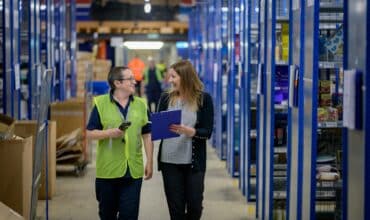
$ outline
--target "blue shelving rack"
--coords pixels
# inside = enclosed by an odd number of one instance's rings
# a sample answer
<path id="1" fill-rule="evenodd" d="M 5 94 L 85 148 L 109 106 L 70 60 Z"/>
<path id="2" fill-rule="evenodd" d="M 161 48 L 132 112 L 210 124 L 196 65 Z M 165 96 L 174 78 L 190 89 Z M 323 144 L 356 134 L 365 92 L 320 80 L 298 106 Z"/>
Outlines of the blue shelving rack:
<path id="1" fill-rule="evenodd" d="M 303 128 L 302 126 L 304 117 L 303 112 L 303 86 L 294 86 L 293 82 L 295 74 L 302 75 L 304 67 L 304 56 L 302 47 L 304 43 L 304 2 L 300 0 L 296 1 L 293 0 L 290 6 L 290 39 L 296 44 L 291 44 L 289 52 L 290 68 L 290 82 L 289 94 L 288 127 L 288 172 L 287 213 L 287 219 L 298 219 L 299 211 L 301 208 L 302 203 L 301 190 L 302 180 L 300 177 L 303 167 L 301 161 L 302 161 L 303 137 Z M 298 85 L 302 85 L 303 81 L 303 77 L 297 77 Z M 295 95 L 299 97 L 298 102 L 293 101 Z M 299 186 L 297 187 L 290 187 L 292 186 Z"/>
<path id="2" fill-rule="evenodd" d="M 286 169 L 287 165 L 281 161 L 280 157 L 286 157 L 286 146 L 282 146 L 284 137 L 279 138 L 278 132 L 282 137 L 285 129 L 282 124 L 287 110 L 287 101 L 284 95 L 284 90 L 287 90 L 287 85 L 283 84 L 287 82 L 287 61 L 283 61 L 281 55 L 277 54 L 279 48 L 277 42 L 277 36 L 282 36 L 283 27 L 285 27 L 289 20 L 285 1 L 261 1 L 259 9 L 260 14 L 259 57 L 257 84 L 257 144 L 258 148 L 257 165 L 257 188 L 258 192 L 257 199 L 257 212 L 258 218 L 265 219 L 272 219 L 283 215 L 286 197 Z M 274 121 L 279 119 L 279 123 Z"/>
<path id="3" fill-rule="evenodd" d="M 22 13 L 24 17 L 28 17 L 28 20 L 22 20 L 23 22 L 27 21 L 28 26 L 28 30 L 22 28 L 22 32 L 26 34 L 21 36 L 23 37 L 27 36 L 29 44 L 27 46 L 29 51 L 23 51 L 22 55 L 24 58 L 23 63 L 28 61 L 27 82 L 28 91 L 27 108 L 27 113 L 28 119 L 36 119 L 37 117 L 40 104 L 40 100 L 39 96 L 38 89 L 41 85 L 41 73 L 44 68 L 41 63 L 41 51 L 40 53 L 41 45 L 40 41 L 41 39 L 41 31 L 40 2 L 34 0 L 32 1 L 23 1 L 23 8 Z M 23 43 L 21 44 L 25 45 L 28 43 Z"/>
<path id="4" fill-rule="evenodd" d="M 248 201 L 252 201 L 256 199 L 256 163 L 257 159 L 256 148 L 256 105 L 257 99 L 256 95 L 257 91 L 257 74 L 259 54 L 258 52 L 259 32 L 258 18 L 259 14 L 259 0 L 247 0 L 245 8 L 245 25 L 246 31 L 244 39 L 245 45 L 245 55 L 244 59 L 245 67 L 245 76 L 243 81 L 245 93 L 244 101 L 245 101 L 244 117 L 244 131 L 241 135 L 245 137 L 244 144 L 244 162 L 242 162 L 244 169 L 244 189 Z"/>
<path id="5" fill-rule="evenodd" d="M 70 23 L 70 40 L 69 44 L 70 52 L 70 56 L 69 58 L 71 63 L 70 67 L 70 71 L 71 77 L 70 76 L 71 81 L 70 83 L 71 97 L 76 97 L 77 93 L 77 54 L 76 52 L 77 48 L 77 43 L 76 22 L 76 0 L 70 0 L 69 3 L 69 7 L 70 15 L 68 19 L 69 19 Z"/>
<path id="6" fill-rule="evenodd" d="M 247 53 L 247 49 L 246 38 L 248 31 L 246 23 L 247 19 L 246 7 L 247 7 L 246 1 L 241 0 L 239 3 L 239 23 L 240 31 L 239 36 L 240 42 L 239 51 L 239 63 L 237 63 L 238 68 L 237 83 L 237 87 L 239 91 L 239 100 L 238 102 L 240 107 L 239 112 L 239 128 L 240 128 L 238 133 L 239 139 L 239 165 L 239 187 L 243 195 L 246 195 L 246 183 L 245 179 L 246 173 L 246 168 L 247 161 L 245 152 L 247 151 L 246 144 L 246 139 L 245 135 L 247 130 L 246 124 L 247 125 L 249 119 L 247 116 L 247 112 L 249 112 L 246 107 L 246 99 L 248 94 L 246 86 L 246 79 Z"/>
<path id="7" fill-rule="evenodd" d="M 266 128 L 265 124 L 266 112 L 265 108 L 266 104 L 266 100 L 265 96 L 266 92 L 265 74 L 266 56 L 266 42 L 267 40 L 266 35 L 267 27 L 266 29 L 267 11 L 267 0 L 261 0 L 259 6 L 259 50 L 258 70 L 257 89 L 257 123 L 257 180 L 256 184 L 257 186 L 256 209 L 256 217 L 264 220 L 265 200 L 265 183 L 266 179 L 265 176 L 266 174 L 264 162 L 265 160 L 265 140 Z"/>
<path id="8" fill-rule="evenodd" d="M 221 64 L 220 83 L 219 83 L 221 95 L 220 97 L 221 111 L 221 137 L 220 144 L 217 151 L 220 159 L 225 160 L 227 159 L 228 149 L 227 134 L 228 136 L 228 122 L 227 109 L 228 101 L 227 103 L 228 97 L 228 78 L 230 70 L 230 66 L 229 62 L 230 62 L 228 46 L 229 38 L 229 29 L 230 25 L 229 24 L 228 9 L 227 1 L 222 1 L 221 6 Z"/>
<path id="9" fill-rule="evenodd" d="M 65 18 L 66 10 L 66 0 L 57 0 L 54 7 L 55 11 L 54 16 L 55 14 L 55 58 L 56 72 L 53 84 L 54 89 L 53 93 L 53 97 L 55 97 L 55 100 L 63 101 L 66 97 L 66 74 L 65 70 L 66 62 L 66 22 L 66 16 Z"/>
<path id="10" fill-rule="evenodd" d="M 222 10 L 222 0 L 214 1 L 215 15 L 214 20 L 215 18 L 215 46 L 214 55 L 215 57 L 213 65 L 214 65 L 214 82 L 213 97 L 215 97 L 214 101 L 215 111 L 215 120 L 213 140 L 213 144 L 219 157 L 222 158 L 221 154 L 223 129 L 222 116 Z"/>
<path id="11" fill-rule="evenodd" d="M 336 23 L 343 23 L 343 6 L 341 2 L 337 1 L 302 1 L 292 1 L 291 10 L 293 18 L 291 22 L 292 29 L 290 33 L 292 39 L 295 44 L 291 46 L 290 59 L 290 85 L 289 132 L 288 154 L 289 156 L 289 182 L 288 203 L 287 210 L 289 219 L 341 219 L 341 212 L 343 203 L 343 197 L 339 192 L 346 192 L 345 187 L 342 187 L 341 180 L 333 182 L 318 180 L 316 179 L 318 164 L 318 145 L 320 142 L 318 132 L 328 129 L 341 129 L 340 123 L 334 123 L 334 126 L 329 126 L 325 123 L 318 123 L 319 91 L 319 80 L 327 69 L 334 69 L 342 66 L 342 60 L 323 60 L 323 56 L 319 52 L 320 47 L 319 40 L 319 34 L 321 30 L 332 29 L 337 30 L 339 26 Z M 339 79 L 337 73 L 335 79 L 336 87 L 336 91 L 339 91 Z M 346 173 L 344 166 L 342 171 Z M 337 152 L 328 152 L 332 154 Z M 345 148 L 345 144 L 341 147 Z"/>
<path id="12" fill-rule="evenodd" d="M 55 35 L 54 26 L 55 17 L 54 19 L 54 1 L 50 0 L 42 0 L 41 3 L 40 12 L 41 26 L 46 27 L 41 29 L 41 45 L 40 49 L 41 57 L 41 61 L 43 68 L 41 69 L 46 69 L 51 72 L 54 79 L 55 56 L 54 45 L 55 44 L 54 39 Z M 41 86 L 40 81 L 36 85 Z M 51 101 L 54 97 L 50 97 Z"/>
<path id="13" fill-rule="evenodd" d="M 354 1 L 344 1 L 344 11 L 347 12 L 344 29 L 349 31 L 345 33 L 345 41 L 344 54 L 347 55 L 344 59 L 345 68 L 349 70 L 356 70 L 362 73 L 363 84 L 362 93 L 362 97 L 356 101 L 356 106 L 363 111 L 354 116 L 364 122 L 363 127 L 358 129 L 348 128 L 348 136 L 345 140 L 346 145 L 343 154 L 344 156 L 346 172 L 344 174 L 344 181 L 343 185 L 344 191 L 343 219 L 370 219 L 370 164 L 369 160 L 370 152 L 370 117 L 369 113 L 370 107 L 370 50 L 368 45 L 370 41 L 370 25 L 369 21 L 370 3 L 368 0 L 356 0 Z M 362 105 L 358 102 L 362 101 Z"/>
<path id="14" fill-rule="evenodd" d="M 12 43 L 13 57 L 13 76 L 12 83 L 14 87 L 13 88 L 14 90 L 12 91 L 13 95 L 12 94 L 13 102 L 13 109 L 12 114 L 14 118 L 19 119 L 21 118 L 21 107 L 20 102 L 21 98 L 20 75 L 20 32 L 20 1 L 18 0 L 13 0 L 12 3 L 12 24 L 11 24 L 13 31 Z"/>
<path id="15" fill-rule="evenodd" d="M 20 117 L 20 48 L 18 42 L 20 38 L 20 12 L 19 14 L 20 5 L 18 0 L 4 0 L 2 3 L 2 30 L 1 28 L 2 36 L 2 106 L 2 112 L 14 118 L 19 119 Z"/>
<path id="16" fill-rule="evenodd" d="M 227 134 L 227 167 L 228 171 L 231 176 L 235 177 L 239 176 L 240 172 L 240 145 L 239 141 L 240 129 L 240 108 L 239 101 L 240 97 L 238 85 L 238 79 L 240 64 L 240 41 L 241 43 L 240 34 L 240 1 L 230 1 L 228 7 L 229 22 L 230 28 L 229 42 L 228 44 L 229 46 L 228 51 L 230 62 L 230 69 L 227 86 L 228 90 L 227 121 L 228 119 Z M 235 8 L 236 10 L 231 10 Z"/>
<path id="17" fill-rule="evenodd" d="M 273 191 L 274 193 L 273 185 L 274 181 L 273 168 L 274 164 L 273 162 L 274 158 L 273 145 L 274 136 L 273 134 L 275 123 L 274 125 L 275 112 L 274 103 L 273 98 L 274 100 L 275 68 L 275 55 L 274 51 L 276 44 L 275 34 L 276 24 L 276 1 L 268 1 L 266 9 L 267 13 L 266 20 L 266 52 L 265 79 L 266 83 L 265 98 L 265 133 L 265 152 L 264 150 L 265 158 L 264 162 L 265 172 L 265 186 L 263 190 L 265 191 L 264 196 L 264 211 L 262 219 L 268 220 L 272 219 L 273 199 L 274 199 Z"/>

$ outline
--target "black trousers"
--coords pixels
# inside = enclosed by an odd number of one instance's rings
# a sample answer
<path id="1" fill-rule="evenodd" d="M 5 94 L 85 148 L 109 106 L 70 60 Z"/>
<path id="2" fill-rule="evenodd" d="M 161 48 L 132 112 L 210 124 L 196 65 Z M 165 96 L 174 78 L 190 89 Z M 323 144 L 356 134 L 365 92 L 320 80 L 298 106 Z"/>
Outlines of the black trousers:
<path id="1" fill-rule="evenodd" d="M 190 165 L 178 165 L 174 164 L 164 163 L 162 169 L 162 174 L 167 202 L 171 218 L 171 220 L 200 220 L 203 208 L 202 204 L 203 200 L 204 184 L 204 180 L 205 172 L 193 172 Z"/>
<path id="2" fill-rule="evenodd" d="M 132 178 L 129 171 L 128 169 L 125 176 L 120 178 L 112 179 L 104 179 L 96 178 L 96 197 L 98 201 L 99 205 L 99 215 L 101 220 L 137 220 L 139 211 L 140 195 L 142 183 L 142 178 L 136 179 Z"/>

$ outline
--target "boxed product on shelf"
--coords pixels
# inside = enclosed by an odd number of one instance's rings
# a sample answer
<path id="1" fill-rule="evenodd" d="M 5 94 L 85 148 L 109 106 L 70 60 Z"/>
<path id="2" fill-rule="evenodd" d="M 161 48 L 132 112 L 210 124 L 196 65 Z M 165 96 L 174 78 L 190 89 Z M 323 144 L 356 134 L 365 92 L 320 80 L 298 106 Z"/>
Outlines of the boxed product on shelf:
<path id="1" fill-rule="evenodd" d="M 33 154 L 32 151 L 32 136 L 23 138 L 21 137 L 16 137 L 12 139 L 4 140 L 0 140 L 0 174 L 1 178 L 0 185 L 0 201 L 2 202 L 23 216 L 29 216 L 30 211 L 30 207 L 32 187 Z"/>
<path id="2" fill-rule="evenodd" d="M 111 68 L 112 64 L 111 60 L 108 60 L 98 59 L 94 61 L 93 66 L 94 77 L 93 77 L 95 81 L 106 81 L 107 79 L 108 74 Z"/>
<path id="3" fill-rule="evenodd" d="M 38 192 L 38 198 L 43 200 L 46 199 L 51 199 L 55 193 L 56 183 L 56 121 L 49 121 L 48 124 L 48 133 L 47 131 L 48 137 L 47 136 L 48 144 L 48 194 L 46 194 L 46 184 L 45 186 L 46 178 L 46 171 L 45 162 L 43 163 L 41 173 L 41 177 L 40 181 L 41 185 Z M 30 121 L 16 121 L 14 131 L 15 134 L 22 137 L 33 136 L 33 141 L 32 146 L 34 146 L 36 138 L 35 137 L 37 129 L 37 121 L 32 120 Z"/>
<path id="4" fill-rule="evenodd" d="M 331 106 L 331 95 L 329 94 L 320 94 L 319 101 L 320 99 L 320 107 L 327 107 Z"/>
<path id="5" fill-rule="evenodd" d="M 78 51 L 77 54 L 77 60 L 92 60 L 93 58 L 93 53 L 91 52 L 82 51 Z"/>
<path id="6" fill-rule="evenodd" d="M 330 94 L 331 84 L 330 80 L 320 80 L 319 84 L 320 82 L 319 90 L 320 94 Z"/>
<path id="7" fill-rule="evenodd" d="M 329 118 L 328 114 L 329 114 L 326 108 L 318 108 L 318 122 L 321 122 L 328 121 L 328 116 Z"/>
<path id="8" fill-rule="evenodd" d="M 337 109 L 332 107 L 328 107 L 327 109 L 328 115 L 328 121 L 338 121 L 338 111 Z"/>

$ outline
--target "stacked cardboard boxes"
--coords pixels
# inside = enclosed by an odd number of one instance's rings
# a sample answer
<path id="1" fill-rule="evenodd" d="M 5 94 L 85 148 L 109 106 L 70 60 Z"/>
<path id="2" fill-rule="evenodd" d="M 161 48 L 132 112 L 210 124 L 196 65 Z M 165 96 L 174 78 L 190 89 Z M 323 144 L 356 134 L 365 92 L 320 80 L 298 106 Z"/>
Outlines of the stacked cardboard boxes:
<path id="1" fill-rule="evenodd" d="M 77 97 L 84 97 L 85 93 L 85 82 L 91 80 L 92 80 L 93 76 L 92 75 L 92 66 L 93 58 L 92 53 L 86 52 L 78 52 L 77 55 Z"/>
<path id="2" fill-rule="evenodd" d="M 0 174 L 1 178 L 0 185 L 0 201 L 12 209 L 20 214 L 27 219 L 30 212 L 30 206 L 32 187 L 32 170 L 33 164 L 32 141 L 32 135 L 31 137 L 21 138 L 19 137 L 15 139 L 3 140 L 0 141 Z"/>
<path id="3" fill-rule="evenodd" d="M 41 185 L 38 192 L 38 198 L 43 200 L 47 199 L 51 199 L 55 193 L 56 183 L 56 121 L 49 121 L 48 124 L 48 133 L 47 131 L 48 137 L 48 174 L 48 193 L 46 193 L 46 169 L 45 165 L 46 165 L 45 161 L 44 161 L 41 172 L 41 177 L 40 181 Z M 16 121 L 14 129 L 14 133 L 18 136 L 24 137 L 33 136 L 32 148 L 35 144 L 36 137 L 35 137 L 37 129 L 37 121 L 33 120 L 34 121 Z M 33 147 L 31 152 L 34 152 Z"/>
<path id="4" fill-rule="evenodd" d="M 62 102 L 51 103 L 51 107 L 50 116 L 51 120 L 56 121 L 57 125 L 56 132 L 57 140 L 64 136 L 69 137 L 73 136 L 77 129 L 81 130 L 82 134 L 82 153 L 81 158 L 77 158 L 77 160 L 82 160 L 87 161 L 89 158 L 85 135 L 86 117 L 86 104 L 85 99 L 79 98 L 75 98 L 77 99 L 72 99 Z M 76 140 L 76 144 L 80 142 L 80 140 Z M 76 137 L 81 138 L 77 134 Z"/>
<path id="5" fill-rule="evenodd" d="M 98 59 L 94 59 L 93 54 L 94 53 L 82 52 L 78 52 L 77 58 L 77 97 L 84 97 L 87 88 L 85 86 L 87 81 L 106 81 L 107 79 L 108 74 L 112 66 L 112 62 L 110 60 Z"/>

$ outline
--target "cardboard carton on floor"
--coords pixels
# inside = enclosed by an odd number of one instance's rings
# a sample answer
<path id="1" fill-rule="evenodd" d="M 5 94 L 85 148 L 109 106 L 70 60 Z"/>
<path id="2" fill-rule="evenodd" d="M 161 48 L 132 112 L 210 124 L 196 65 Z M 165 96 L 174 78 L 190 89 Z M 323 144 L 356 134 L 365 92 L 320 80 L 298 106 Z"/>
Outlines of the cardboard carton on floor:
<path id="1" fill-rule="evenodd" d="M 56 133 L 56 137 L 58 138 L 66 134 L 69 134 L 79 128 L 83 129 L 83 146 L 84 158 L 88 158 L 88 154 L 85 135 L 84 131 L 86 126 L 86 102 L 84 98 L 76 98 L 65 101 L 52 103 L 50 109 L 50 118 L 52 121 L 56 121 L 56 127 L 57 125 Z"/>
<path id="2" fill-rule="evenodd" d="M 0 141 L 0 174 L 1 178 L 0 185 L 0 201 L 8 206 L 28 219 L 30 211 L 30 206 L 32 187 L 32 169 L 33 165 L 32 148 L 32 137 L 20 138 Z"/>
<path id="3" fill-rule="evenodd" d="M 46 193 L 46 186 L 45 182 L 46 178 L 46 172 L 45 161 L 43 164 L 41 173 L 41 177 L 40 181 L 41 185 L 38 191 L 38 198 L 43 200 L 47 199 L 51 199 L 55 193 L 56 183 L 56 121 L 49 121 L 48 124 L 48 183 L 48 196 Z M 35 137 L 37 129 L 37 121 L 33 120 L 34 121 L 16 121 L 14 129 L 14 133 L 18 136 L 24 137 L 33 136 L 33 141 L 32 146 L 36 145 L 35 144 L 36 137 Z"/>
<path id="4" fill-rule="evenodd" d="M 0 203 L 0 220 L 24 220 L 24 219 L 21 215 L 10 208 L 1 202 Z"/>
<path id="5" fill-rule="evenodd" d="M 56 102 L 51 104 L 50 117 L 51 121 L 56 121 L 57 125 L 57 129 L 56 134 L 58 138 L 64 135 L 72 132 L 78 128 L 85 128 L 85 103 L 84 99 L 75 98 L 61 102 Z"/>

